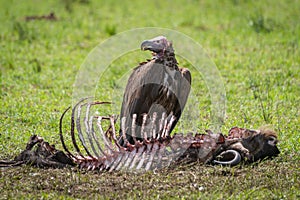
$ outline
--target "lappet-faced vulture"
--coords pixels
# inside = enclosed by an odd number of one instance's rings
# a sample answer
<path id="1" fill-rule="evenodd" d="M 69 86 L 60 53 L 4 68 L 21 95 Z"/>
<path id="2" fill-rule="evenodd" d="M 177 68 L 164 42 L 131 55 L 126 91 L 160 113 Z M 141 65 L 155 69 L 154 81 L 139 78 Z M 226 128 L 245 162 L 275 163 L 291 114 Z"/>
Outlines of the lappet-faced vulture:
<path id="1" fill-rule="evenodd" d="M 169 133 L 172 131 L 179 119 L 185 106 L 190 91 L 191 83 L 191 75 L 189 70 L 185 68 L 179 68 L 173 49 L 172 42 L 168 41 L 166 37 L 162 36 L 159 36 L 141 43 L 141 50 L 148 50 L 153 52 L 153 58 L 142 63 L 134 69 L 128 80 L 123 99 L 120 118 L 126 117 L 125 126 L 127 140 L 131 143 L 134 143 L 132 133 L 136 139 L 146 138 L 141 131 L 141 126 L 145 118 L 143 118 L 144 114 L 148 114 L 147 124 L 152 117 L 163 118 L 170 118 L 175 115 L 175 120 L 170 128 Z M 134 113 L 137 119 L 134 120 L 135 126 L 132 125 Z"/>

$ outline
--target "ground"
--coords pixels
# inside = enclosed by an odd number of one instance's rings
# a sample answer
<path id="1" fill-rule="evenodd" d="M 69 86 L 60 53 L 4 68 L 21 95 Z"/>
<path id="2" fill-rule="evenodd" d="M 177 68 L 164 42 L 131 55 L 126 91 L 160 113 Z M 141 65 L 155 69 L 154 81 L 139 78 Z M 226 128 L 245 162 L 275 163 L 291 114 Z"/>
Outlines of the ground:
<path id="1" fill-rule="evenodd" d="M 126 172 L 103 173 L 78 171 L 74 169 L 38 169 L 26 166 L 0 170 L 0 198 L 65 198 L 69 199 L 94 197 L 101 198 L 151 198 L 216 199 L 295 199 L 300 197 L 299 183 L 300 101 L 300 54 L 299 50 L 300 40 L 300 4 L 297 0 L 275 1 L 250 1 L 242 0 L 170 2 L 166 1 L 114 1 L 110 2 L 90 1 L 55 0 L 46 2 L 34 1 L 17 2 L 0 0 L 0 38 L 1 57 L 0 64 L 1 72 L 0 88 L 0 159 L 12 158 L 23 149 L 30 135 L 38 134 L 61 149 L 58 134 L 58 124 L 61 113 L 72 103 L 73 83 L 84 59 L 94 47 L 114 35 L 130 29 L 150 26 L 167 28 L 182 32 L 201 44 L 220 72 L 226 91 L 226 116 L 221 131 L 225 134 L 230 127 L 237 126 L 249 128 L 258 128 L 267 124 L 278 132 L 281 155 L 277 158 L 248 166 L 243 165 L 232 168 L 206 166 L 198 163 L 142 174 L 133 174 Z M 118 87 L 120 76 L 151 56 L 148 52 L 133 51 L 112 62 L 111 67 L 97 91 L 97 97 L 101 100 L 116 102 L 116 108 L 120 103 L 120 99 L 113 99 L 109 91 Z M 200 132 L 210 127 L 210 99 L 208 90 L 203 79 L 188 61 L 179 57 L 180 65 L 191 69 L 193 78 L 193 92 L 199 102 L 199 120 L 193 123 L 193 128 Z M 46 19 L 26 20 L 27 16 L 48 16 L 52 11 L 57 20 Z M 186 124 L 190 123 L 189 119 L 183 117 L 181 123 Z M 176 45 L 180 45 L 180 41 L 173 41 L 176 50 Z"/>

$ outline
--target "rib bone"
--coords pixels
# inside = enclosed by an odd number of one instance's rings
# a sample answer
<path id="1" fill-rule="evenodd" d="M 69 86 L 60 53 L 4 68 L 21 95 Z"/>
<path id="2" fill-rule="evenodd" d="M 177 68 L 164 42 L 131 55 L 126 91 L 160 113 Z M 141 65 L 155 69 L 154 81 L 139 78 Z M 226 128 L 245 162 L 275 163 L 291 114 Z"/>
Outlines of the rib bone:
<path id="1" fill-rule="evenodd" d="M 278 155 L 279 151 L 276 145 L 277 141 L 277 137 L 275 133 L 269 130 L 252 130 L 235 127 L 230 129 L 228 138 L 221 134 L 215 134 L 208 130 L 206 134 L 194 134 L 190 133 L 186 134 L 176 134 L 170 135 L 170 128 L 176 119 L 172 114 L 168 116 L 164 112 L 159 120 L 156 112 L 152 116 L 144 115 L 139 134 L 135 132 L 137 124 L 137 115 L 133 114 L 133 118 L 131 127 L 125 127 L 126 117 L 122 118 L 121 122 L 122 135 L 117 134 L 115 124 L 117 117 L 113 115 L 109 116 L 91 115 L 91 110 L 94 105 L 108 104 L 108 102 L 88 102 L 84 99 L 75 104 L 72 109 L 71 116 L 71 126 L 70 131 L 71 141 L 76 153 L 72 153 L 67 147 L 63 133 L 63 120 L 70 107 L 65 110 L 60 118 L 59 133 L 62 145 L 66 153 L 58 150 L 38 136 L 32 136 L 29 141 L 24 151 L 12 161 L 0 161 L 0 167 L 11 167 L 25 164 L 29 164 L 41 167 L 56 167 L 54 168 L 76 165 L 82 169 L 103 171 L 126 170 L 144 171 L 167 167 L 180 161 L 192 162 L 197 161 L 204 163 L 208 163 L 226 165 L 236 165 L 242 161 L 253 162 L 264 158 Z M 131 144 L 126 138 L 126 130 L 132 130 L 133 143 Z M 83 127 L 81 124 L 81 114 L 84 114 Z M 103 130 L 104 123 L 107 123 L 108 128 Z M 123 139 L 122 145 L 118 142 Z M 142 136 L 138 139 L 136 135 Z M 85 112 L 81 111 L 85 108 Z"/>

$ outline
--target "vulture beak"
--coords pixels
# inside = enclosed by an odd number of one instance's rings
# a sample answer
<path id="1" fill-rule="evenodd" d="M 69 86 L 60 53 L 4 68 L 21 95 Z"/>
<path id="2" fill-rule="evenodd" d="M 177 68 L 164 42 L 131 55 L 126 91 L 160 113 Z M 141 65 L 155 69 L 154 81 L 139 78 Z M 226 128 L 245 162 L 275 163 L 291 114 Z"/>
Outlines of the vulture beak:
<path id="1" fill-rule="evenodd" d="M 148 50 L 153 51 L 154 49 L 154 43 L 152 41 L 146 40 L 147 41 L 143 41 L 143 43 L 141 45 L 141 50 L 145 51 Z"/>
<path id="2" fill-rule="evenodd" d="M 159 36 L 150 40 L 146 40 L 142 42 L 141 46 L 141 50 L 146 51 L 144 50 L 149 50 L 153 52 L 158 54 L 164 52 L 167 48 L 169 44 L 167 40 L 164 36 Z"/>
<path id="3" fill-rule="evenodd" d="M 146 51 L 144 50 L 149 50 L 156 53 L 162 52 L 165 48 L 163 45 L 164 44 L 162 44 L 156 40 L 148 40 L 144 41 L 141 45 L 141 50 Z"/>

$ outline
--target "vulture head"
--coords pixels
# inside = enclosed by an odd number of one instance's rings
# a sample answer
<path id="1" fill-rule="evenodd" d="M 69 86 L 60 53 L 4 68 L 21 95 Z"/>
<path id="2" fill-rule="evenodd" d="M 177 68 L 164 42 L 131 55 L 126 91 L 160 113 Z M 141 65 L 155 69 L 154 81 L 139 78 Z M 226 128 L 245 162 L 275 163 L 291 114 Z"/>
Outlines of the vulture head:
<path id="1" fill-rule="evenodd" d="M 173 54 L 174 52 L 174 50 L 172 46 L 172 42 L 168 41 L 166 37 L 162 36 L 159 36 L 152 39 L 143 41 L 141 45 L 141 50 L 149 50 L 153 52 L 154 56 L 155 56 L 158 58 L 162 57 L 167 54 Z"/>

